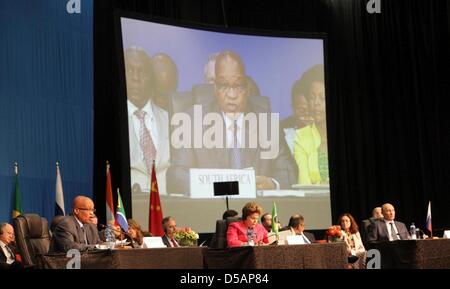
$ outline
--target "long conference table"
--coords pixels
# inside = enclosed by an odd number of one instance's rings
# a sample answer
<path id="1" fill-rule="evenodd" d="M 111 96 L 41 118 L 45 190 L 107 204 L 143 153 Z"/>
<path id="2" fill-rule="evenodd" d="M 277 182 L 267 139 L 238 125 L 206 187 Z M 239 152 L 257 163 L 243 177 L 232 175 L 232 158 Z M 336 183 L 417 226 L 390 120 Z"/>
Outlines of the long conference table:
<path id="1" fill-rule="evenodd" d="M 426 239 L 424 240 L 402 240 L 390 242 L 376 243 L 369 244 L 367 249 L 377 249 L 380 253 L 381 269 L 450 269 L 450 239 Z"/>
<path id="2" fill-rule="evenodd" d="M 327 243 L 325 244 L 264 246 L 221 249 L 214 249 L 203 247 L 187 247 L 171 248 L 107 250 L 85 252 L 81 254 L 81 269 L 341 269 L 347 267 L 347 255 L 345 243 Z M 395 268 L 402 269 L 408 268 L 415 269 L 450 269 L 450 239 L 434 239 L 432 240 L 410 240 L 369 244 L 367 249 L 377 249 L 380 253 L 381 269 L 387 269 Z M 70 259 L 64 254 L 48 254 L 39 256 L 37 267 L 49 269 L 65 269 Z"/>
<path id="3" fill-rule="evenodd" d="M 328 244 L 290 245 L 246 247 L 223 249 L 214 249 L 203 247 L 190 247 L 143 249 L 106 250 L 85 252 L 80 255 L 80 269 L 344 269 L 347 264 L 347 255 L 345 243 L 329 243 Z M 37 267 L 45 269 L 66 269 L 71 260 L 64 254 L 47 254 L 38 256 Z"/>

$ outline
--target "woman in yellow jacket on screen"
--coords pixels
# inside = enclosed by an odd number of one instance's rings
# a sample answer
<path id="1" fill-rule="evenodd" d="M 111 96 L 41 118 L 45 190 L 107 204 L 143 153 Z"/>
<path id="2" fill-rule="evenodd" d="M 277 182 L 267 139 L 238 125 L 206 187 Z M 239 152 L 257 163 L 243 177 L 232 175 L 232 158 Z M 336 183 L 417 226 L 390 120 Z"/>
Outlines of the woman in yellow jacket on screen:
<path id="1" fill-rule="evenodd" d="M 318 152 L 321 142 L 321 137 L 319 132 L 317 128 L 314 123 L 301 128 L 296 131 L 296 135 L 294 141 L 294 157 L 298 166 L 299 170 L 299 183 L 304 185 L 317 184 L 321 184 L 321 177 L 319 169 L 319 156 Z"/>

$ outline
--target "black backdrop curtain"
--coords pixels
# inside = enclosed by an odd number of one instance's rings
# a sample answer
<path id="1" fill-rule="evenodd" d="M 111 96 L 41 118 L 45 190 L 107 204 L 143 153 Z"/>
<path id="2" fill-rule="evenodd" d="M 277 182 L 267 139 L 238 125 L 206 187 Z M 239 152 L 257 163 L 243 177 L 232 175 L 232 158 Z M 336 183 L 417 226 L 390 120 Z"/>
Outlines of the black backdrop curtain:
<path id="1" fill-rule="evenodd" d="M 382 8 L 381 14 L 366 13 L 366 0 L 238 1 L 212 0 L 192 1 L 96 0 L 94 4 L 94 90 L 95 94 L 94 139 L 94 193 L 100 219 L 104 219 L 105 189 L 105 161 L 110 160 L 114 187 L 121 188 L 127 215 L 131 216 L 131 197 L 129 181 L 129 157 L 126 101 L 119 96 L 120 89 L 113 12 L 118 9 L 180 20 L 214 25 L 272 30 L 314 32 L 328 33 L 327 69 L 327 110 L 333 223 L 342 212 L 351 212 L 358 221 L 368 217 L 372 208 L 385 202 L 391 202 L 397 209 L 397 218 L 408 224 L 414 221 L 419 228 L 424 226 L 428 199 L 433 203 L 433 228 L 450 227 L 450 185 L 447 165 L 450 160 L 450 122 L 445 100 L 449 97 L 450 59 L 450 2 L 445 0 L 381 0 Z"/>

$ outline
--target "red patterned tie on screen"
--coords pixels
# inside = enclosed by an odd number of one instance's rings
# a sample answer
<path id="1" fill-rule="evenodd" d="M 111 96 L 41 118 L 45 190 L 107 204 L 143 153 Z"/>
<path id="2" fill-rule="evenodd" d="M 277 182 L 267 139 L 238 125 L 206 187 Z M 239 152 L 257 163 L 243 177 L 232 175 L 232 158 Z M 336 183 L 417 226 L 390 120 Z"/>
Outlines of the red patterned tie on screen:
<path id="1" fill-rule="evenodd" d="M 148 174 L 152 173 L 151 172 L 152 166 L 152 161 L 155 160 L 156 156 L 156 149 L 149 131 L 145 124 L 145 118 L 146 112 L 141 110 L 137 110 L 134 114 L 136 115 L 140 122 L 140 146 L 143 152 L 144 156 L 144 160 L 147 170 Z"/>
<path id="2" fill-rule="evenodd" d="M 176 242 L 174 238 L 172 236 L 171 241 L 173 245 L 173 247 L 179 247 L 179 246 Z"/>

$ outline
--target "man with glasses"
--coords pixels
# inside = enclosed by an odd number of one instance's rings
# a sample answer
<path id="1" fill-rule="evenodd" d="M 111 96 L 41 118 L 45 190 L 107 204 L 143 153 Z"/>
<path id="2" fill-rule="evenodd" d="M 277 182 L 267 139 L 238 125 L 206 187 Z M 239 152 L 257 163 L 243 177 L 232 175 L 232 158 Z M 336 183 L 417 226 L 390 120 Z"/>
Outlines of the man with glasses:
<path id="1" fill-rule="evenodd" d="M 239 55 L 232 51 L 223 51 L 216 58 L 215 65 L 214 96 L 213 100 L 203 104 L 202 108 L 203 114 L 218 115 L 222 118 L 222 130 L 216 129 L 217 125 L 213 127 L 215 136 L 222 147 L 200 148 L 188 148 L 184 147 L 173 149 L 172 163 L 167 173 L 167 179 L 178 180 L 167 184 L 169 193 L 185 193 L 189 191 L 189 168 L 224 168 L 237 169 L 254 168 L 256 176 L 256 187 L 260 190 L 273 190 L 279 188 L 289 188 L 296 176 L 296 167 L 290 159 L 286 148 L 280 145 L 277 136 L 272 136 L 279 148 L 275 156 L 268 158 L 261 158 L 262 147 L 257 135 L 260 129 L 269 131 L 270 124 L 260 128 L 258 116 L 267 116 L 269 112 L 259 104 L 249 100 L 250 94 L 248 84 L 248 77 L 245 72 L 244 64 Z M 250 113 L 255 114 L 258 128 L 251 131 L 244 118 Z M 193 108 L 187 111 L 191 121 L 195 119 Z M 256 144 L 250 145 L 250 139 L 258 139 Z"/>
<path id="2" fill-rule="evenodd" d="M 65 219 L 58 224 L 53 234 L 49 252 L 66 252 L 71 249 L 76 249 L 83 251 L 94 248 L 99 241 L 99 237 L 97 227 L 91 221 L 94 216 L 95 210 L 93 201 L 89 198 L 84 196 L 77 196 L 74 200 L 72 206 L 72 215 L 65 217 Z"/>

